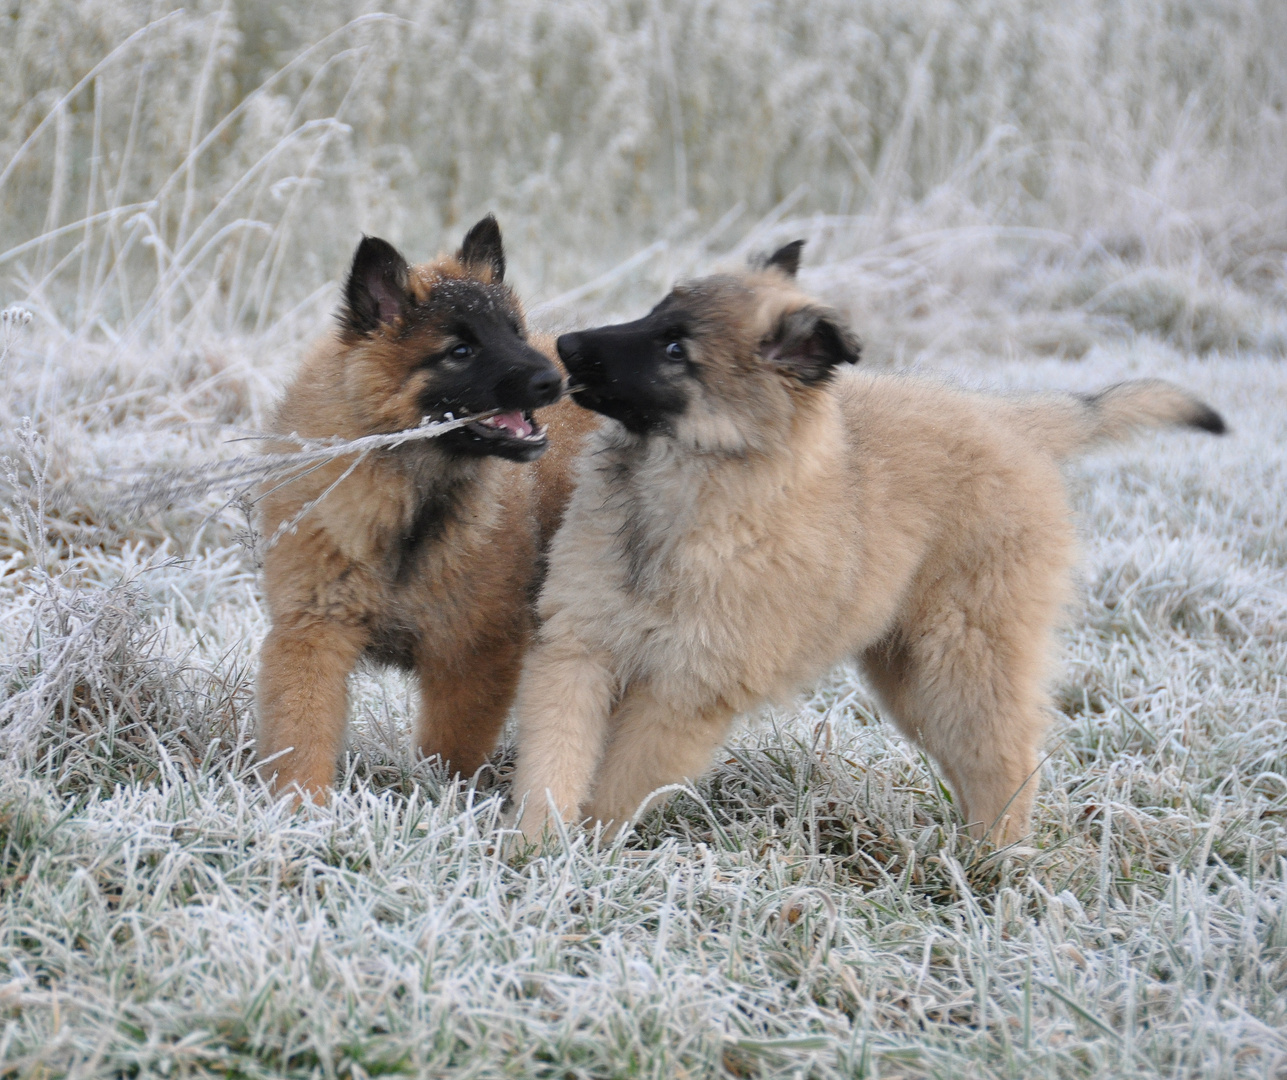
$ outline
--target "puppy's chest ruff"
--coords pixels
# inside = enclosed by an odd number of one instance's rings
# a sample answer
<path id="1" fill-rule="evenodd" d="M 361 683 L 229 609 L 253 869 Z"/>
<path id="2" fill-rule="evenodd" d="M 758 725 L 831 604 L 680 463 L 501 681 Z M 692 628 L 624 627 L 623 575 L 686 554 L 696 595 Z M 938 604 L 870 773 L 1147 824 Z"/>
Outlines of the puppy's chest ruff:
<path id="1" fill-rule="evenodd" d="M 836 498 L 828 477 L 801 484 L 779 471 L 668 477 L 600 473 L 601 488 L 579 504 L 586 512 L 576 524 L 594 532 L 577 551 L 571 592 L 557 591 L 556 606 L 572 603 L 586 640 L 619 643 L 614 651 L 630 659 L 622 677 L 659 680 L 679 694 L 711 695 L 741 705 L 758 695 L 781 697 L 816 666 L 814 635 L 802 633 L 800 607 L 826 608 L 852 587 L 850 569 L 834 550 L 852 541 L 818 519 L 818 505 Z M 598 544 L 599 557 L 585 557 Z"/>
<path id="2" fill-rule="evenodd" d="M 376 487 L 384 493 L 383 513 L 366 522 L 366 539 L 349 558 L 354 569 L 362 572 L 382 596 L 380 606 L 397 623 L 417 621 L 416 614 L 442 596 L 454 577 L 470 564 L 488 556 L 488 548 L 502 517 L 501 493 L 488 477 L 467 476 L 418 475 L 414 469 L 389 469 Z M 364 478 L 355 475 L 350 482 L 362 483 Z M 352 528 L 347 519 L 343 527 Z"/>
<path id="3" fill-rule="evenodd" d="M 775 521 L 786 510 L 782 506 L 762 504 L 740 492 L 729 492 L 719 477 L 687 476 L 682 473 L 668 477 L 636 476 L 610 481 L 601 502 L 611 519 L 609 542 L 615 553 L 617 564 L 625 568 L 624 584 L 628 592 L 662 601 L 671 596 L 716 589 L 722 580 L 756 573 L 773 562 L 780 539 Z"/>
<path id="4" fill-rule="evenodd" d="M 450 531 L 459 531 L 458 515 L 462 512 L 462 494 L 457 486 L 445 486 L 420 493 L 413 493 L 408 499 L 407 511 L 401 528 L 393 530 L 384 538 L 383 549 L 384 575 L 387 583 L 394 587 L 405 585 L 431 568 L 433 548 L 444 541 Z"/>
<path id="5" fill-rule="evenodd" d="M 452 642 L 463 625 L 473 626 L 470 583 L 476 579 L 481 561 L 491 561 L 493 541 L 503 518 L 501 506 L 487 487 L 467 484 L 462 487 L 432 490 L 408 501 L 401 527 L 390 529 L 379 539 L 373 571 L 379 579 L 381 600 L 364 619 L 370 637 L 364 655 L 377 663 L 408 669 L 413 666 L 417 651 L 435 641 Z"/>
<path id="6" fill-rule="evenodd" d="M 610 562 L 618 571 L 620 587 L 637 601 L 648 601 L 669 608 L 676 583 L 684 577 L 693 549 L 697 523 L 694 505 L 694 493 L 681 487 L 649 483 L 654 478 L 633 476 L 624 471 L 608 477 L 600 502 L 604 512 L 602 520 L 607 533 L 604 539 L 612 555 Z"/>
<path id="7" fill-rule="evenodd" d="M 740 507 L 724 511 L 697 486 L 667 498 L 654 490 L 618 490 L 602 525 L 611 557 L 598 565 L 611 579 L 590 585 L 605 616 L 618 623 L 629 622 L 651 640 L 651 650 L 665 651 L 668 644 L 679 651 L 735 648 L 744 626 L 740 620 L 749 605 L 739 602 L 740 583 L 757 576 L 773 559 L 774 541 L 770 531 Z"/>

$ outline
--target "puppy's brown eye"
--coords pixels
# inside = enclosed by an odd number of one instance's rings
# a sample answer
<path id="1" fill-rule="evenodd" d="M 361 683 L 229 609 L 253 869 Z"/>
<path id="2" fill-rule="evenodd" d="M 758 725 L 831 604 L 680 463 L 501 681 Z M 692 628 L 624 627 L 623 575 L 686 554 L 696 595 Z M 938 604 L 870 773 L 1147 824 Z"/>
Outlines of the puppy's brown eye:
<path id="1" fill-rule="evenodd" d="M 673 341 L 666 345 L 665 352 L 670 359 L 677 361 L 682 361 L 686 359 L 687 355 L 686 351 L 682 342 L 678 341 Z"/>
<path id="2" fill-rule="evenodd" d="M 456 359 L 465 359 L 473 354 L 473 348 L 470 344 L 460 343 L 450 350 L 450 355 Z"/>

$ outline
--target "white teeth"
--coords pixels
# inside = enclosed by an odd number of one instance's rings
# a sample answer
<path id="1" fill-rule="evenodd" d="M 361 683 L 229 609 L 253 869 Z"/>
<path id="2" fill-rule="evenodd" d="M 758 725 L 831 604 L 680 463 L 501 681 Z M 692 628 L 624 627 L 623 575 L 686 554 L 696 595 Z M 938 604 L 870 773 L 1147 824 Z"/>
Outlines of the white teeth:
<path id="1" fill-rule="evenodd" d="M 499 416 L 478 420 L 477 423 L 481 426 L 485 426 L 492 430 L 502 432 L 511 438 L 522 441 L 537 442 L 543 440 L 547 430 L 524 417 L 524 423 L 530 429 L 522 434 L 500 421 Z"/>

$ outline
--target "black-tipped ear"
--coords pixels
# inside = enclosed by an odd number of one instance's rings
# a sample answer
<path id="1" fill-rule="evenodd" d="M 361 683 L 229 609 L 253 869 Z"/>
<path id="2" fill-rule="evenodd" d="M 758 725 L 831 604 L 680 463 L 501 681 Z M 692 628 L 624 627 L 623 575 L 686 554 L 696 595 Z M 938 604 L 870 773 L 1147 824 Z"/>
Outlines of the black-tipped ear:
<path id="1" fill-rule="evenodd" d="M 401 254 L 388 242 L 380 238 L 364 236 L 356 251 L 344 290 L 344 301 L 339 320 L 346 330 L 360 337 L 368 336 L 406 313 L 411 302 L 408 286 L 408 264 Z"/>
<path id="2" fill-rule="evenodd" d="M 806 241 L 799 239 L 784 245 L 767 258 L 764 265 L 765 269 L 774 268 L 779 269 L 789 277 L 794 278 L 798 273 L 802 248 Z"/>
<path id="3" fill-rule="evenodd" d="M 505 271 L 505 258 L 500 228 L 494 216 L 489 214 L 474 225 L 465 236 L 458 257 L 465 266 L 483 271 L 490 270 L 490 284 L 502 284 Z"/>
<path id="4" fill-rule="evenodd" d="M 824 381 L 832 375 L 836 366 L 843 363 L 858 363 L 862 346 L 834 312 L 814 307 L 805 307 L 786 314 L 763 345 L 763 355 L 768 362 L 806 385 L 813 385 Z"/>

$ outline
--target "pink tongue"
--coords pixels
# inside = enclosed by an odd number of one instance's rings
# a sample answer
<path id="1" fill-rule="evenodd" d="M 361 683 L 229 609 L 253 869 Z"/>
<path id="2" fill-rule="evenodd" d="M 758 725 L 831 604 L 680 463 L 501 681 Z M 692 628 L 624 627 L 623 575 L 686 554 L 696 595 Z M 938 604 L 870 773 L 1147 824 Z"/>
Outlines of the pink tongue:
<path id="1" fill-rule="evenodd" d="M 521 409 L 510 412 L 498 414 L 493 420 L 496 425 L 504 428 L 510 432 L 516 437 L 528 437 L 532 432 L 532 426 L 523 416 Z"/>

